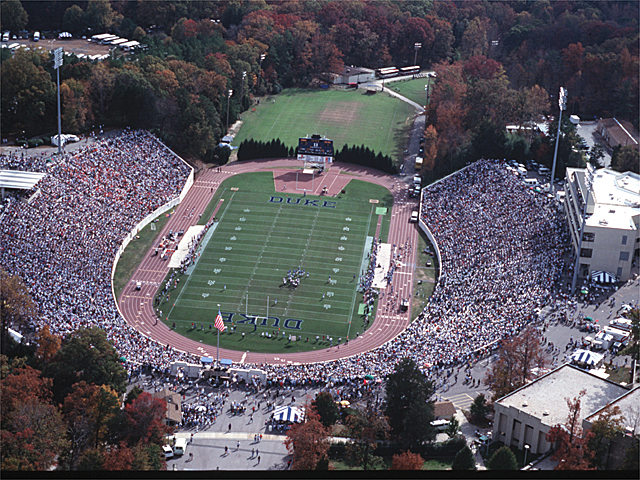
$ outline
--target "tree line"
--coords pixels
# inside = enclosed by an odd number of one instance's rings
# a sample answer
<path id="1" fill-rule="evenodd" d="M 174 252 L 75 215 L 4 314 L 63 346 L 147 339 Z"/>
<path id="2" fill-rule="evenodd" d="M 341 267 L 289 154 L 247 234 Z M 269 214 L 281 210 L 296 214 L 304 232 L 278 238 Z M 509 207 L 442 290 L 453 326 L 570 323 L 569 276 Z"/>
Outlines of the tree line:
<path id="1" fill-rule="evenodd" d="M 535 2 L 354 0 L 347 2 L 307 0 L 277 1 L 151 1 L 26 2 L 2 0 L 1 29 L 53 31 L 67 30 L 78 36 L 108 31 L 143 42 L 149 48 L 133 55 L 119 56 L 98 64 L 67 57 L 61 71 L 64 130 L 72 133 L 87 132 L 99 125 L 142 127 L 150 129 L 183 156 L 215 162 L 221 158 L 216 148 L 225 132 L 227 111 L 232 122 L 251 105 L 254 95 L 276 94 L 284 88 L 309 86 L 313 80 L 349 64 L 373 68 L 416 64 L 439 72 L 428 113 L 438 150 L 434 170 L 455 168 L 491 146 L 482 141 L 486 131 L 535 119 L 540 112 L 553 113 L 559 86 L 568 88 L 567 114 L 578 114 L 584 118 L 617 116 L 638 125 L 638 3 L 621 1 Z M 55 131 L 56 105 L 52 56 L 31 50 L 13 56 L 5 48 L 2 52 L 2 130 L 17 137 L 39 135 Z M 521 152 L 527 148 L 515 138 L 503 144 L 508 151 Z M 535 158 L 548 156 L 548 144 L 528 147 Z"/>

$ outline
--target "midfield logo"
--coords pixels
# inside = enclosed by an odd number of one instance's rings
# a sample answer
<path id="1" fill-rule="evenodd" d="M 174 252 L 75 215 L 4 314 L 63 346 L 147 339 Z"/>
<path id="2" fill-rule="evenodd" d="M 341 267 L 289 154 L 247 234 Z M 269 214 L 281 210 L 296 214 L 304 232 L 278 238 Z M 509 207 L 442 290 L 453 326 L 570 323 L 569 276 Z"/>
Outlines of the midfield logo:
<path id="1" fill-rule="evenodd" d="M 314 200 L 302 198 L 285 198 L 277 196 L 271 196 L 269 202 L 270 203 L 285 203 L 295 205 L 311 206 L 332 208 L 336 208 L 337 202 L 332 201 Z"/>
<path id="2" fill-rule="evenodd" d="M 240 314 L 228 312 L 220 312 L 224 322 L 229 323 L 233 322 L 239 324 L 247 324 L 273 328 L 278 328 L 282 326 L 282 328 L 297 330 L 301 330 L 301 325 L 304 320 L 294 319 L 287 319 L 283 321 L 281 326 L 281 321 L 279 317 L 271 316 L 267 317 L 248 314 Z M 267 324 L 270 319 L 273 323 L 271 325 Z"/>

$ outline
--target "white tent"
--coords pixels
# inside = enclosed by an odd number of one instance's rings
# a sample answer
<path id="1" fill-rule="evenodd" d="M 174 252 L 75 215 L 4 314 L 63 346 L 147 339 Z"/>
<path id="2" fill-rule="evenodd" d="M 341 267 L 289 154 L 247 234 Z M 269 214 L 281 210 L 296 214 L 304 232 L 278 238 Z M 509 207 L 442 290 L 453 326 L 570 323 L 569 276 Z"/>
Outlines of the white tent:
<path id="1" fill-rule="evenodd" d="M 295 407 L 287 406 L 283 406 L 274 410 L 273 415 L 274 420 L 278 421 L 299 422 L 303 421 L 304 415 L 304 411 L 299 409 Z"/>

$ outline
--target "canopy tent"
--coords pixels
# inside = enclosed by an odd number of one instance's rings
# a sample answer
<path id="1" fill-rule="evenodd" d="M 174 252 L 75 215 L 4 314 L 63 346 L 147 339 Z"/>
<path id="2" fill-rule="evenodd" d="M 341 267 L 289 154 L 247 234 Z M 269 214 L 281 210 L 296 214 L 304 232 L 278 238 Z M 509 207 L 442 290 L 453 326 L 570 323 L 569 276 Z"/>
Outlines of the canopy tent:
<path id="1" fill-rule="evenodd" d="M 376 379 L 370 374 L 368 374 L 363 377 L 367 380 L 372 380 Z"/>
<path id="2" fill-rule="evenodd" d="M 614 275 L 609 272 L 603 271 L 595 271 L 591 273 L 591 278 L 594 282 L 603 284 L 610 283 L 618 283 L 618 278 Z"/>
<path id="3" fill-rule="evenodd" d="M 72 38 L 72 34 L 69 32 L 61 32 L 60 34 L 59 32 L 58 38 Z"/>
<path id="4" fill-rule="evenodd" d="M 201 363 L 205 365 L 214 363 L 213 362 L 213 358 L 212 357 L 205 356 L 201 357 Z"/>
<path id="5" fill-rule="evenodd" d="M 576 363 L 587 364 L 585 365 L 595 366 L 599 365 L 603 360 L 604 356 L 600 354 L 587 350 L 576 350 L 571 356 L 571 360 Z"/>
<path id="6" fill-rule="evenodd" d="M 291 422 L 301 422 L 304 417 L 304 411 L 301 410 L 295 407 L 287 406 L 283 406 L 274 410 L 273 415 L 274 420 L 278 421 Z"/>

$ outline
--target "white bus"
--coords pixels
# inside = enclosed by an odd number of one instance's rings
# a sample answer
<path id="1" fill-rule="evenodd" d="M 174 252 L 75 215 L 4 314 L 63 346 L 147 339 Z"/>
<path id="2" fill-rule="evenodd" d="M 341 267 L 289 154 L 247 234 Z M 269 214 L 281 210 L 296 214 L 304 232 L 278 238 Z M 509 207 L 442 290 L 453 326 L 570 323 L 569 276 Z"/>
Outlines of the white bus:
<path id="1" fill-rule="evenodd" d="M 106 33 L 102 34 L 94 35 L 91 37 L 91 41 L 95 43 L 99 43 L 104 39 L 113 36 L 113 35 L 109 33 Z"/>

